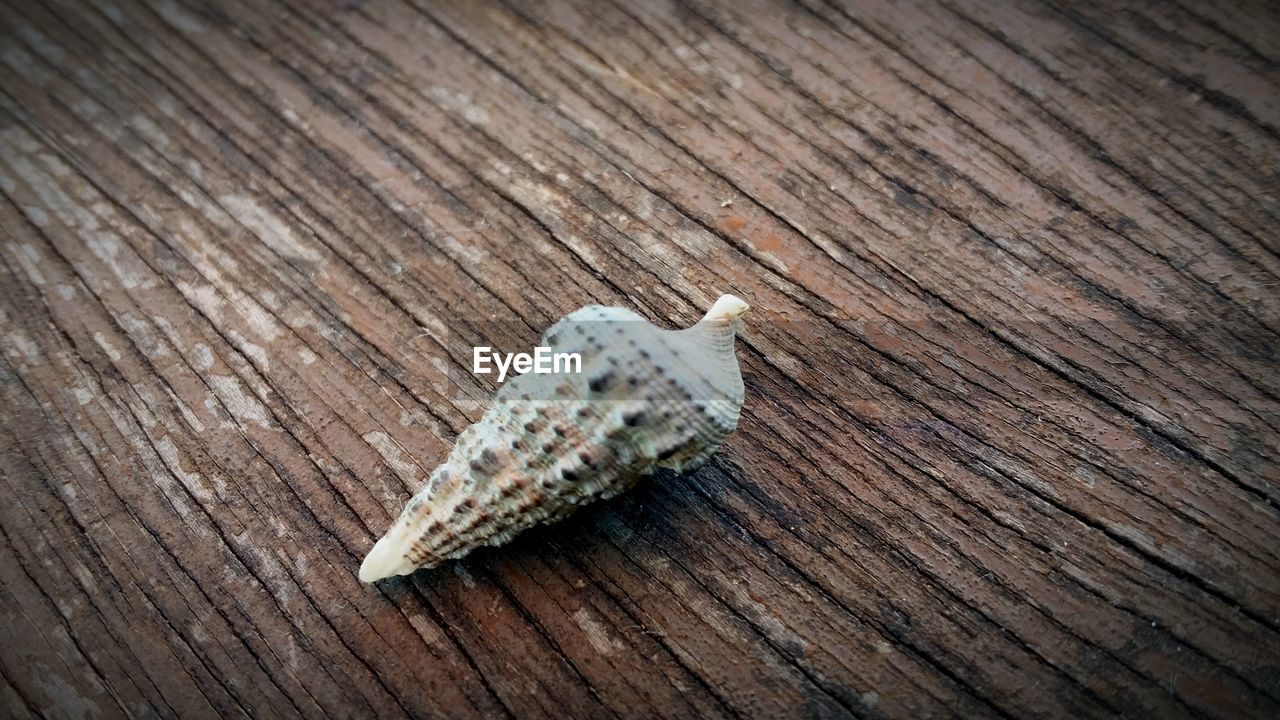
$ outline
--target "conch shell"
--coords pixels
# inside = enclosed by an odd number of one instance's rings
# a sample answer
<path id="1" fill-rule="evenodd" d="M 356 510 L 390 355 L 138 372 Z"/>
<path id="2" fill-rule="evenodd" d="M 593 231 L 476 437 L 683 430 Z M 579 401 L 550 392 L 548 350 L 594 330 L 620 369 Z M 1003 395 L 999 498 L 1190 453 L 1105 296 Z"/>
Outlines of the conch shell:
<path id="1" fill-rule="evenodd" d="M 405 574 L 463 556 L 479 546 L 500 546 L 525 529 L 564 518 L 582 505 L 622 493 L 657 466 L 684 472 L 702 465 L 736 427 L 745 392 L 733 344 L 746 303 L 732 295 L 722 295 L 699 323 L 683 330 L 662 330 L 624 308 L 589 306 L 568 315 L 544 332 L 540 344 L 557 353 L 579 353 L 581 372 L 517 375 L 500 388 L 486 414 L 461 434 L 451 452 L 364 560 L 358 577 L 365 582 Z"/>

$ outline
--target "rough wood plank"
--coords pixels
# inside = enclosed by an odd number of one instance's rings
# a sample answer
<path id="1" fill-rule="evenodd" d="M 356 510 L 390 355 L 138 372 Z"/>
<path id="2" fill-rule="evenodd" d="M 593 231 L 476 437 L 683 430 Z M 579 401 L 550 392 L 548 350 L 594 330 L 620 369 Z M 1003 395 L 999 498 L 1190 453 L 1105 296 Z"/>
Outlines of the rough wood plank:
<path id="1" fill-rule="evenodd" d="M 1280 440 L 1278 179 L 1280 15 L 1270 3 L 968 2 L 421 2 L 51 0 L 0 4 L 0 402 L 4 403 L 0 519 L 1 701 L 11 717 L 213 716 L 616 717 L 758 716 L 1267 717 L 1280 713 Z M 711 464 L 690 477 L 666 476 L 498 551 L 371 588 L 355 580 L 359 561 L 492 390 L 464 371 L 472 343 L 521 349 L 558 316 L 590 302 L 626 305 L 659 322 L 685 323 L 727 289 L 755 305 L 740 351 L 749 392 L 741 427 Z"/>

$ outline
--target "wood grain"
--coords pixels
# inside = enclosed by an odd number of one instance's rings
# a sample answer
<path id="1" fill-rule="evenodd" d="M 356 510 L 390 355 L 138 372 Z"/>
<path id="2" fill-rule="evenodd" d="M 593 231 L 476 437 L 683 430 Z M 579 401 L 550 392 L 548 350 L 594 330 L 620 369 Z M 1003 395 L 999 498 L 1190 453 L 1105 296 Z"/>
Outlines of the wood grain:
<path id="1" fill-rule="evenodd" d="M 1280 14 L 1273 3 L 1129 2 L 541 1 L 536 3 L 9 0 L 0 4 L 0 492 L 1 699 L 9 717 L 942 717 L 1273 717 L 1280 713 L 1280 301 Z M 360 559 L 483 406 L 490 388 L 465 371 L 473 343 L 519 351 L 559 316 L 587 303 L 621 304 L 665 325 L 685 325 L 727 290 L 753 303 L 739 351 L 748 390 L 741 427 L 711 464 L 691 476 L 661 475 L 621 498 L 456 564 L 370 587 L 356 580 Z"/>

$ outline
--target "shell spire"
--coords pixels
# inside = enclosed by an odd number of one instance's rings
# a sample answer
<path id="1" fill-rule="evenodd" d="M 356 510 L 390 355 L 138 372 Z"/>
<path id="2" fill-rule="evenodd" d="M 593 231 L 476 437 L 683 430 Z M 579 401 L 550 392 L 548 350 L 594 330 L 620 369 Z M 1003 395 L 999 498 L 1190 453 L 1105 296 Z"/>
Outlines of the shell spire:
<path id="1" fill-rule="evenodd" d="M 451 452 L 366 557 L 358 575 L 365 583 L 438 565 L 483 546 L 498 546 L 533 526 L 562 519 L 584 504 L 619 495 L 657 467 L 689 472 L 707 461 L 736 427 L 745 392 L 733 344 L 748 303 L 728 293 L 720 297 L 697 324 L 681 330 L 663 330 L 624 308 L 587 306 L 561 319 L 544 333 L 539 344 L 555 354 L 577 354 L 581 359 L 577 371 L 523 374 L 507 380 L 482 418 L 460 434 Z"/>
<path id="2" fill-rule="evenodd" d="M 749 304 L 732 294 L 725 294 L 719 297 L 703 318 L 702 322 L 730 322 L 737 321 L 739 317 L 749 309 Z"/>

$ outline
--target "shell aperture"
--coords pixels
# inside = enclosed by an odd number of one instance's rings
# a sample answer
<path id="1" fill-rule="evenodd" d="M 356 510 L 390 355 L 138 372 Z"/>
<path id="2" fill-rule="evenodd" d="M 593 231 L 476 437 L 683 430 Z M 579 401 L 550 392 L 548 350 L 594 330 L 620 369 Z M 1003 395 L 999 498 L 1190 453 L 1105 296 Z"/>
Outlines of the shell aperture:
<path id="1" fill-rule="evenodd" d="M 366 557 L 358 575 L 364 583 L 436 566 L 483 546 L 499 546 L 533 526 L 562 519 L 584 504 L 621 494 L 658 466 L 685 472 L 704 464 L 736 427 L 745 392 L 733 344 L 746 303 L 733 295 L 722 295 L 696 325 L 680 330 L 663 330 L 624 308 L 589 306 L 567 315 L 543 333 L 540 343 L 556 353 L 578 353 L 581 358 L 580 372 L 526 373 L 506 380 L 481 419 L 461 433 L 450 453 Z"/>

